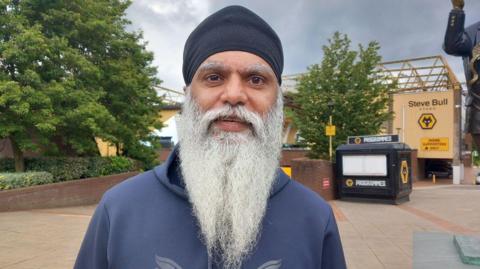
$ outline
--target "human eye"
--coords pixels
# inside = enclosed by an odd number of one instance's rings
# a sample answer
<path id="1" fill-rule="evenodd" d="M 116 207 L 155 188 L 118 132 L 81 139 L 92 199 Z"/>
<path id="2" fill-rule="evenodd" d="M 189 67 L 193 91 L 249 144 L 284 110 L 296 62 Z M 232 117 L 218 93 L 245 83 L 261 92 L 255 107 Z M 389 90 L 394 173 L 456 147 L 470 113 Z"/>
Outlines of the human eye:
<path id="1" fill-rule="evenodd" d="M 250 80 L 249 78 L 251 84 L 255 86 L 260 86 L 265 84 L 265 78 L 259 75 L 254 75 L 250 76 Z"/>
<path id="2" fill-rule="evenodd" d="M 206 80 L 211 81 L 216 81 L 220 80 L 220 76 L 217 74 L 211 74 L 206 76 Z"/>
<path id="3" fill-rule="evenodd" d="M 204 78 L 205 83 L 209 85 L 217 85 L 222 82 L 223 79 L 221 75 L 216 73 L 212 73 L 205 75 Z"/>

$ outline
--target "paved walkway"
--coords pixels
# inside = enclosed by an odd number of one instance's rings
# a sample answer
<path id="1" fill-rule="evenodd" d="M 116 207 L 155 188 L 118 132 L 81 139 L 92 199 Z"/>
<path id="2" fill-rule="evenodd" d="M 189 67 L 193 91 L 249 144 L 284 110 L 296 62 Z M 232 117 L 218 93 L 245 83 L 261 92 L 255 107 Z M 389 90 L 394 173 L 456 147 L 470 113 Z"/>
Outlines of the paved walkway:
<path id="1" fill-rule="evenodd" d="M 411 201 L 399 206 L 367 203 L 358 203 L 339 201 L 331 202 L 336 212 L 340 232 L 349 269 L 376 268 L 412 268 L 412 262 L 413 236 L 415 232 L 439 232 L 467 234 L 480 234 L 480 186 L 452 185 L 442 185 L 427 187 L 415 188 L 411 196 Z"/>
<path id="2" fill-rule="evenodd" d="M 87 226 L 95 206 L 87 207 L 63 208 L 62 209 L 42 210 L 23 211 L 7 213 L 0 213 L 0 268 L 19 269 L 61 269 L 72 268 L 77 253 Z"/>
<path id="3" fill-rule="evenodd" d="M 480 234 L 480 186 L 450 185 L 423 186 L 414 189 L 410 202 L 399 206 L 379 204 L 338 201 L 331 202 L 337 219 L 349 269 L 402 268 L 412 268 L 413 235 L 417 232 L 438 232 L 470 234 Z M 31 269 L 38 268 L 59 269 L 72 268 L 79 246 L 95 206 L 80 207 L 0 213 L 0 269 Z"/>

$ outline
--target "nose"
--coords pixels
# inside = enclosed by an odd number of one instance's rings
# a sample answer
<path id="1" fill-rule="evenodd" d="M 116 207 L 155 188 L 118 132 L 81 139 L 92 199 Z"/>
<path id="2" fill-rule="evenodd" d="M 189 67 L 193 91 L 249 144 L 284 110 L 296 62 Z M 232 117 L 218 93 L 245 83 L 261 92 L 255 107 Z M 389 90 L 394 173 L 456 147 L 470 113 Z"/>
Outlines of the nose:
<path id="1" fill-rule="evenodd" d="M 247 103 L 248 99 L 245 86 L 240 78 L 232 77 L 234 78 L 229 79 L 225 85 L 225 87 L 221 97 L 223 104 L 228 103 L 233 106 L 236 105 L 244 105 Z"/>

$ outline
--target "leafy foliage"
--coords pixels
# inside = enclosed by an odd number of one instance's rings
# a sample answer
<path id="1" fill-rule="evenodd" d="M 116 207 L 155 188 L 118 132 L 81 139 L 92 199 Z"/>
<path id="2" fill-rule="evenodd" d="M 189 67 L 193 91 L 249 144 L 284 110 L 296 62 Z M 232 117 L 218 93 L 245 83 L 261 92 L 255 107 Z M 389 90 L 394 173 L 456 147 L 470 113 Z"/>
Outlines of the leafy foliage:
<path id="1" fill-rule="evenodd" d="M 151 147 L 142 147 L 144 151 L 154 152 L 157 144 L 151 134 L 152 128 L 162 128 L 158 117 L 162 102 L 153 88 L 161 82 L 156 77 L 156 68 L 152 67 L 153 54 L 147 51 L 140 32 L 128 32 L 124 29 L 131 23 L 123 17 L 130 1 L 112 0 L 62 0 L 44 1 L 32 0 L 14 1 L 0 0 L 0 138 L 9 138 L 22 152 L 26 149 L 43 151 L 46 155 L 67 156 L 88 156 L 99 154 L 93 138 L 97 137 L 123 147 L 125 153 L 132 157 L 136 157 L 139 141 L 151 141 Z"/>
<path id="2" fill-rule="evenodd" d="M 15 167 L 14 160 L 10 158 L 0 158 L 0 173 L 5 172 L 13 172 L 15 171 Z"/>
<path id="3" fill-rule="evenodd" d="M 54 182 L 52 174 L 45 172 L 27 172 L 25 173 L 0 173 L 0 190 L 6 190 L 30 186 L 46 184 Z"/>
<path id="4" fill-rule="evenodd" d="M 37 158 L 29 160 L 27 167 L 27 171 L 46 171 L 52 174 L 56 182 L 60 181 L 64 181 L 81 178 L 88 170 L 88 165 L 89 163 L 87 158 L 74 158 L 76 157 L 66 158 L 59 157 L 57 158 Z"/>
<path id="5" fill-rule="evenodd" d="M 311 150 L 309 154 L 311 158 L 324 158 L 328 156 L 328 148 L 329 140 L 325 133 L 330 114 L 333 118 L 333 123 L 336 127 L 336 135 L 334 139 L 334 149 L 339 145 L 345 142 L 348 136 L 357 135 L 375 134 L 379 132 L 383 123 L 393 116 L 387 109 L 389 98 L 388 90 L 394 86 L 383 84 L 375 71 L 376 66 L 380 63 L 381 59 L 378 53 L 380 47 L 377 42 L 370 42 L 367 47 L 360 45 L 358 51 L 351 50 L 349 37 L 336 32 L 330 40 L 328 46 L 323 47 L 324 57 L 321 63 L 310 66 L 307 73 L 299 79 L 297 86 L 298 93 L 293 95 L 294 106 L 298 108 L 290 112 L 302 138 L 304 138 Z M 331 100 L 334 104 L 333 111 L 327 106 Z"/>
<path id="6" fill-rule="evenodd" d="M 141 168 L 138 162 L 129 158 L 121 156 L 116 156 L 112 157 L 52 157 L 30 158 L 26 158 L 26 170 L 30 172 L 33 171 L 45 171 L 51 174 L 54 182 L 73 180 L 83 178 L 95 177 L 115 174 L 132 171 L 137 171 Z M 4 158 L 0 160 L 0 172 L 15 172 L 14 168 L 13 159 L 8 159 Z"/>
<path id="7" fill-rule="evenodd" d="M 90 159 L 89 167 L 88 171 L 89 171 L 86 175 L 87 177 L 91 177 L 103 175 L 109 175 L 138 170 L 139 166 L 138 162 L 129 158 L 124 157 L 120 156 L 113 156 L 115 157 L 98 158 L 100 157 Z"/>

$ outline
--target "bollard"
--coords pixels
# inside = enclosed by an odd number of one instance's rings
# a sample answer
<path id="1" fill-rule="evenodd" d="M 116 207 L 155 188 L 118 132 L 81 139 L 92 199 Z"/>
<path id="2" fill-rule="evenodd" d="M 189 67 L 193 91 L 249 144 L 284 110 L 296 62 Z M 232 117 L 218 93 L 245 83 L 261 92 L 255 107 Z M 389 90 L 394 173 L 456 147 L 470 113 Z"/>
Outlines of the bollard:
<path id="1" fill-rule="evenodd" d="M 434 173 L 432 179 L 433 184 L 436 184 L 436 177 Z"/>

